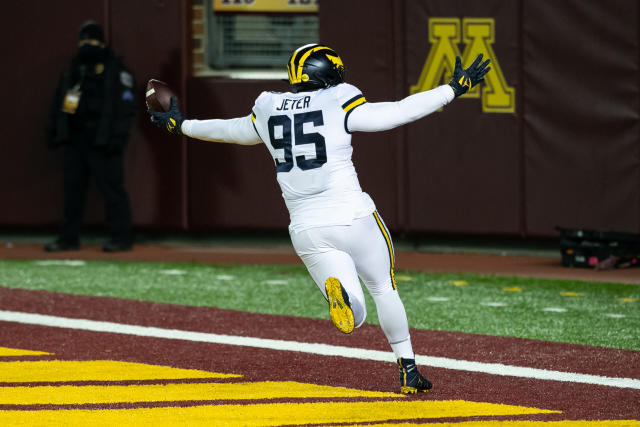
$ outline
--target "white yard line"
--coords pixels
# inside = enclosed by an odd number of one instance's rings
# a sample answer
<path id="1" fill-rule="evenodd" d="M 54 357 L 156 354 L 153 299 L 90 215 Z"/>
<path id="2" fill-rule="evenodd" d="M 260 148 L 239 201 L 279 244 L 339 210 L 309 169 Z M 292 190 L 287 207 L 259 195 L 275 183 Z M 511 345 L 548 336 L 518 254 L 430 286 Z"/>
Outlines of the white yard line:
<path id="1" fill-rule="evenodd" d="M 253 347 L 283 351 L 293 351 L 328 356 L 334 356 L 388 362 L 394 362 L 394 355 L 390 352 L 323 344 L 226 335 L 131 325 L 109 322 L 70 318 L 29 313 L 0 310 L 0 321 L 97 332 L 113 333 L 138 336 Z M 640 389 L 640 379 L 611 377 L 515 366 L 500 364 L 460 360 L 447 358 L 416 355 L 416 361 L 418 365 L 504 376 L 589 384 L 621 388 Z"/>

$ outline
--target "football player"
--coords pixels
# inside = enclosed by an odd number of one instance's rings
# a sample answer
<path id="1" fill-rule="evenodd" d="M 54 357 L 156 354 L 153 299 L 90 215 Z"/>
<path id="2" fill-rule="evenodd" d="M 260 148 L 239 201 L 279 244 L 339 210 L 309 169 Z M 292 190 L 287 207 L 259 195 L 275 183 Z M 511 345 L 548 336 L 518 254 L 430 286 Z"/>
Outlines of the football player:
<path id="1" fill-rule="evenodd" d="M 348 334 L 364 323 L 366 314 L 364 294 L 359 279 L 363 282 L 375 303 L 380 324 L 397 359 L 402 393 L 426 392 L 432 388 L 431 382 L 422 376 L 416 367 L 404 305 L 399 297 L 394 276 L 395 257 L 391 236 L 373 201 L 360 187 L 352 160 L 351 134 L 358 131 L 367 132 L 387 130 L 419 119 L 441 108 L 482 81 L 489 68 L 489 60 L 482 62 L 482 54 L 466 69 L 462 68 L 461 59 L 457 57 L 451 82 L 428 91 L 415 94 L 396 102 L 368 102 L 357 87 L 344 82 L 344 66 L 339 55 L 329 47 L 310 43 L 295 50 L 288 61 L 287 67 L 291 91 L 286 93 L 264 92 L 259 95 L 250 114 L 235 119 L 184 120 L 174 97 L 169 112 L 148 111 L 153 123 L 175 134 L 183 134 L 200 140 L 251 145 L 264 143 L 273 157 L 277 179 L 290 215 L 289 233 L 294 247 L 313 279 L 328 302 L 330 319 L 339 331 Z"/>

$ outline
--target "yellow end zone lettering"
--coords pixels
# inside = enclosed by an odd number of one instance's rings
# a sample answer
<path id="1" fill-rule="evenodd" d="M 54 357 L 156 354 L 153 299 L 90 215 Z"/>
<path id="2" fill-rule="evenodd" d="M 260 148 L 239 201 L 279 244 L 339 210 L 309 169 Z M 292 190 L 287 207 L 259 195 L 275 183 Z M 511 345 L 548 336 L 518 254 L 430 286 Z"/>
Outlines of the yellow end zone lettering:
<path id="1" fill-rule="evenodd" d="M 32 382 L 98 381 L 154 380 L 169 379 L 216 378 L 224 378 L 241 377 L 241 375 L 225 374 L 189 369 L 184 369 L 135 363 L 104 360 L 90 361 L 65 361 L 55 360 L 53 361 L 32 361 L 0 362 L 0 382 L 13 382 L 17 383 Z"/>
<path id="2" fill-rule="evenodd" d="M 76 410 L 0 411 L 0 421 L 4 424 L 36 424 L 40 426 L 77 425 L 142 425 L 159 426 L 180 424 L 194 426 L 204 425 L 245 426 L 285 425 L 370 422 L 395 420 L 453 418 L 460 417 L 547 414 L 560 412 L 518 406 L 462 401 L 404 401 L 346 402 L 287 403 L 239 405 L 213 405 L 189 407 L 169 407 L 101 410 Z"/>
<path id="3" fill-rule="evenodd" d="M 68 405 L 152 402 L 183 401 L 244 400 L 279 399 L 284 398 L 389 398 L 404 398 L 403 395 L 387 392 L 379 392 L 292 382 L 214 383 L 191 383 L 169 384 L 88 386 L 72 386 L 0 387 L 0 405 L 34 405 L 45 404 Z"/>
<path id="4" fill-rule="evenodd" d="M 51 355 L 51 353 L 44 352 L 40 351 L 36 351 L 20 349 L 16 349 L 4 347 L 0 347 L 0 357 L 23 356 L 49 355 Z"/>

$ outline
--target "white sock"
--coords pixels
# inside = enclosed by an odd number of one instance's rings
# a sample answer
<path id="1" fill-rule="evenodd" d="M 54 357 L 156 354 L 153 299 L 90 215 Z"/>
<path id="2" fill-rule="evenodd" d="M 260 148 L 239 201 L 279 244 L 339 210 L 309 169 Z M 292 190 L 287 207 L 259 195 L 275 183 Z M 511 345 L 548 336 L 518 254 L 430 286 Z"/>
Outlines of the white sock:
<path id="1" fill-rule="evenodd" d="M 403 341 L 396 343 L 390 343 L 392 349 L 395 355 L 396 361 L 398 358 L 409 359 L 414 359 L 415 357 L 411 344 L 410 337 L 407 337 L 407 339 Z"/>

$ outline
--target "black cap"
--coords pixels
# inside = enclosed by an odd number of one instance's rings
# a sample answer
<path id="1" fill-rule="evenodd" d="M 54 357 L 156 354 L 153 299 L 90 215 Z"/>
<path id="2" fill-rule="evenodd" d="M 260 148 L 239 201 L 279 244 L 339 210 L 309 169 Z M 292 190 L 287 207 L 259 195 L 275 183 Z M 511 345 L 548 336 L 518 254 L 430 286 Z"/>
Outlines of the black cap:
<path id="1" fill-rule="evenodd" d="M 104 35 L 102 27 L 96 22 L 92 20 L 88 20 L 83 23 L 80 28 L 78 36 L 79 40 L 91 39 L 101 41 L 99 42 L 104 42 Z"/>

